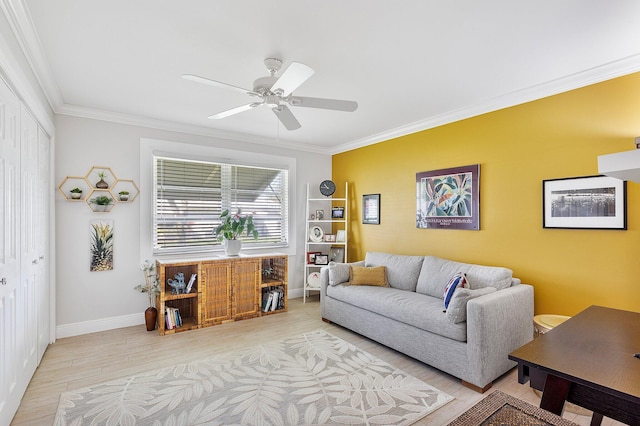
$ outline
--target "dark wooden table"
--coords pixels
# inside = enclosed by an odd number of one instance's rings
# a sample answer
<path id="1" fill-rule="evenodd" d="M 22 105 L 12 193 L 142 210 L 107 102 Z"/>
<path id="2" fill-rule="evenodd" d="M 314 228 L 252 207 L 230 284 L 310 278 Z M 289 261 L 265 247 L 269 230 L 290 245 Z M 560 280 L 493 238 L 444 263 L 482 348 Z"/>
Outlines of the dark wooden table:
<path id="1" fill-rule="evenodd" d="M 518 363 L 518 382 L 523 384 L 530 380 L 530 386 L 543 392 L 540 407 L 561 416 L 565 400 L 593 411 L 592 425 L 599 425 L 604 416 L 632 425 L 640 425 L 640 359 L 634 357 L 634 353 L 640 353 L 640 313 L 619 310 L 596 306 L 592 306 L 541 336 L 511 353 L 508 358 Z"/>

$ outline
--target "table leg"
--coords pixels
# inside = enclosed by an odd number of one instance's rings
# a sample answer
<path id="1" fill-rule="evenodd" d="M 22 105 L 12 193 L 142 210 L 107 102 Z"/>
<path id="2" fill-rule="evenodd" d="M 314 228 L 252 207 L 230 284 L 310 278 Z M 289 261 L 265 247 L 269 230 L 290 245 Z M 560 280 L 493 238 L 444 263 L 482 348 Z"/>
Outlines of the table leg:
<path id="1" fill-rule="evenodd" d="M 600 426 L 602 422 L 603 418 L 603 415 L 595 412 L 594 411 L 592 417 L 591 421 L 590 426 Z"/>
<path id="2" fill-rule="evenodd" d="M 569 393 L 571 382 L 565 379 L 560 378 L 551 374 L 548 374 L 546 379 L 543 393 L 540 405 L 540 407 L 557 415 L 561 416 L 564 406 L 564 404 Z"/>

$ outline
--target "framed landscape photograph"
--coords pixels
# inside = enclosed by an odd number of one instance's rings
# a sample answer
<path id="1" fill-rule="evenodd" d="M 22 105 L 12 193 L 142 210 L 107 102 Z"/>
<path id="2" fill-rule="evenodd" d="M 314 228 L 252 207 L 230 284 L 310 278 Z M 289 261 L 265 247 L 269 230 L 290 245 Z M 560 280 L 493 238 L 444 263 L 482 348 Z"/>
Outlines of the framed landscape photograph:
<path id="1" fill-rule="evenodd" d="M 583 177 L 543 180 L 543 228 L 588 229 L 606 229 L 627 230 L 627 207 L 626 182 L 618 179 L 605 176 L 587 176 Z"/>
<path id="2" fill-rule="evenodd" d="M 480 230 L 479 190 L 480 185 L 480 164 L 416 173 L 416 228 Z"/>
<path id="3" fill-rule="evenodd" d="M 380 194 L 367 194 L 363 196 L 363 213 L 362 224 L 380 224 Z"/>

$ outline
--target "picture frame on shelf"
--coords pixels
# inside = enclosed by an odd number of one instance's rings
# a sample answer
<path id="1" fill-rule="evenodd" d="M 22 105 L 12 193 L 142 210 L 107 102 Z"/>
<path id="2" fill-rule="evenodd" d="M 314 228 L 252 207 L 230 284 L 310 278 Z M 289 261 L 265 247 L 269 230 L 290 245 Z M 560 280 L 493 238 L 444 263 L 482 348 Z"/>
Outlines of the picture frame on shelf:
<path id="1" fill-rule="evenodd" d="M 331 247 L 329 256 L 331 262 L 342 263 L 344 263 L 345 258 L 344 260 L 345 251 L 344 247 Z"/>
<path id="2" fill-rule="evenodd" d="M 579 177 L 543 180 L 543 228 L 576 229 L 608 229 L 627 230 L 627 187 L 626 182 L 615 178 L 600 175 Z"/>
<path id="3" fill-rule="evenodd" d="M 380 224 L 380 194 L 367 194 L 363 196 L 363 210 L 362 224 Z"/>
<path id="4" fill-rule="evenodd" d="M 316 218 L 316 220 L 324 220 L 324 210 L 316 210 L 315 216 Z"/>
<path id="5" fill-rule="evenodd" d="M 336 242 L 336 235 L 334 234 L 325 234 L 324 239 L 325 242 Z"/>
<path id="6" fill-rule="evenodd" d="M 329 256 L 326 254 L 316 254 L 315 259 L 315 265 L 328 265 L 329 261 Z"/>
<path id="7" fill-rule="evenodd" d="M 324 230 L 319 226 L 315 225 L 310 228 L 309 233 L 309 240 L 312 242 L 323 242 L 324 238 Z"/>
<path id="8" fill-rule="evenodd" d="M 331 218 L 334 219 L 344 219 L 344 207 L 333 207 L 331 210 Z"/>
<path id="9" fill-rule="evenodd" d="M 345 242 L 346 240 L 346 231 L 344 230 L 337 230 L 336 235 L 336 242 Z"/>
<path id="10" fill-rule="evenodd" d="M 315 264 L 315 259 L 316 255 L 321 254 L 323 253 L 321 252 L 307 252 L 307 264 Z"/>

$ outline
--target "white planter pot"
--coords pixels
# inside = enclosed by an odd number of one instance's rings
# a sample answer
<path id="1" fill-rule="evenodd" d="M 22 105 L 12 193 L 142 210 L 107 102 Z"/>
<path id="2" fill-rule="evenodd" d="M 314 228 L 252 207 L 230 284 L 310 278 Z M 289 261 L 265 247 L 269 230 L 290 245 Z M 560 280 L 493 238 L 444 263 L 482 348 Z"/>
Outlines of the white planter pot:
<path id="1" fill-rule="evenodd" d="M 240 251 L 241 249 L 242 241 L 240 240 L 225 240 L 227 239 L 223 240 L 223 245 L 225 250 L 225 254 L 228 256 L 239 256 Z"/>

